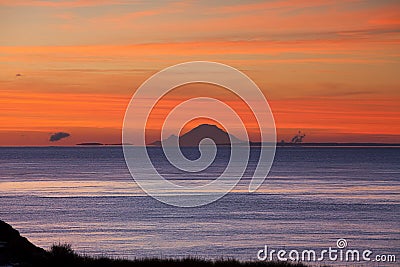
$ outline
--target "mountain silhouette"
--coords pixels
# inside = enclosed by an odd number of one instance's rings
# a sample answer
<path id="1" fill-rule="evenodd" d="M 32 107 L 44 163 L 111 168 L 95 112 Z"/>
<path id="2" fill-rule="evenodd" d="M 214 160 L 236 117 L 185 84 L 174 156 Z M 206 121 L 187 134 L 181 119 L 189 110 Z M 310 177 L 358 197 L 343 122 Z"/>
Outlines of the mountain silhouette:
<path id="1" fill-rule="evenodd" d="M 215 125 L 209 124 L 201 124 L 183 135 L 179 137 L 175 135 L 172 135 L 163 141 L 164 145 L 172 145 L 176 144 L 176 139 L 178 139 L 180 147 L 197 147 L 201 141 L 205 138 L 209 138 L 213 140 L 216 145 L 230 145 L 232 140 L 232 143 L 244 143 L 241 140 L 230 134 L 229 134 Z M 161 146 L 161 141 L 157 141 L 149 144 L 151 146 Z"/>

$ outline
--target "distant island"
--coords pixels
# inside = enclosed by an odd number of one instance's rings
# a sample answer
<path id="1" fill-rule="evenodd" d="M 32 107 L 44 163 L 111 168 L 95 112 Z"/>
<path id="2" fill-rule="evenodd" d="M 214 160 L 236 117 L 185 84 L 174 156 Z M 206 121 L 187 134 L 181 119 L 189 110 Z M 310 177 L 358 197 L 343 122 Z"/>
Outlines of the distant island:
<path id="1" fill-rule="evenodd" d="M 131 145 L 133 144 L 128 144 L 116 143 L 106 144 L 98 142 L 85 142 L 83 143 L 79 143 L 75 145 L 78 146 L 118 146 L 127 145 Z"/>
<path id="2" fill-rule="evenodd" d="M 201 141 L 206 138 L 212 139 L 217 146 L 230 146 L 231 142 L 237 145 L 248 145 L 245 141 L 241 140 L 233 135 L 228 133 L 214 124 L 201 124 L 188 132 L 180 136 L 172 135 L 162 141 L 155 141 L 146 145 L 150 147 L 172 146 L 178 143 L 180 147 L 198 147 Z M 346 142 L 342 143 L 338 142 L 303 142 L 305 134 L 300 131 L 289 142 L 281 141 L 274 144 L 278 147 L 400 147 L 400 143 L 370 143 L 364 142 L 360 143 L 354 142 Z M 76 144 L 76 146 L 114 146 L 133 145 L 131 144 L 126 144 L 118 143 L 106 144 L 99 142 L 84 142 Z M 253 147 L 270 146 L 274 143 L 260 142 L 254 142 L 250 141 L 248 144 Z"/>
<path id="3" fill-rule="evenodd" d="M 162 145 L 174 145 L 179 142 L 180 147 L 197 147 L 202 139 L 207 138 L 212 139 L 217 146 L 229 146 L 231 141 L 235 144 L 239 144 L 246 145 L 247 143 L 243 141 L 212 124 L 201 124 L 188 132 L 180 136 L 172 135 L 167 138 L 163 142 L 159 141 L 152 142 L 147 146 L 161 147 Z M 396 147 L 400 147 L 400 144 L 376 143 L 365 143 L 345 142 L 347 143 L 329 142 L 319 143 L 313 142 L 307 143 L 303 142 L 305 135 L 300 131 L 291 139 L 290 143 L 283 140 L 274 144 L 278 147 L 347 147 L 345 146 L 355 147 L 359 146 L 378 147 L 386 147 L 391 146 Z M 269 146 L 273 145 L 272 143 L 250 142 L 250 146 L 256 147 L 261 146 Z"/>
<path id="4" fill-rule="evenodd" d="M 307 267 L 300 263 L 276 262 L 250 261 L 244 262 L 232 259 L 208 260 L 191 257 L 185 258 L 171 259 L 147 258 L 131 260 L 106 257 L 92 257 L 75 253 L 69 244 L 63 244 L 53 245 L 48 251 L 36 246 L 20 235 L 20 233 L 10 225 L 0 220 L 0 266 L 24 266 L 37 267 L 35 266 L 46 267 L 54 266 L 61 267 L 78 267 L 82 266 L 111 267 L 145 266 L 176 267 L 185 267 L 189 266 L 198 267 L 226 267 L 228 266 L 237 267 Z"/>
<path id="5" fill-rule="evenodd" d="M 233 135 L 226 132 L 215 125 L 209 124 L 201 124 L 188 132 L 184 134 L 179 137 L 175 135 L 172 135 L 162 142 L 161 141 L 157 141 L 149 144 L 149 146 L 161 146 L 162 144 L 167 145 L 174 145 L 179 142 L 179 145 L 185 147 L 196 147 L 199 145 L 200 141 L 206 138 L 209 138 L 213 140 L 215 144 L 221 146 L 230 145 L 232 140 L 233 143 L 243 143 L 243 141 L 237 138 Z"/>
<path id="6" fill-rule="evenodd" d="M 105 145 L 103 143 L 95 142 L 84 142 L 86 143 L 81 143 L 75 144 L 78 146 L 101 146 Z"/>

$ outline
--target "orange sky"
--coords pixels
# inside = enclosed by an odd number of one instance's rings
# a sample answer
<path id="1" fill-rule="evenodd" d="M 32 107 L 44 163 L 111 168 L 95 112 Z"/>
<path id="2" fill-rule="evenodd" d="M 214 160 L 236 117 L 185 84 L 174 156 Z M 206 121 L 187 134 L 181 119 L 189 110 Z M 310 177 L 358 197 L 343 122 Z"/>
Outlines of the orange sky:
<path id="1" fill-rule="evenodd" d="M 322 0 L 287 1 L 283 0 L 262 1 L 194 1 L 184 2 L 164 1 L 157 3 L 150 1 L 69 0 L 51 1 L 0 0 L 0 145 L 71 145 L 82 142 L 120 143 L 124 112 L 136 88 L 154 73 L 173 64 L 195 60 L 215 61 L 230 65 L 242 71 L 255 81 L 269 101 L 275 118 L 279 140 L 289 140 L 299 130 L 306 132 L 306 142 L 400 142 L 400 6 L 397 1 L 368 1 L 354 0 L 344 1 Z M 243 116 L 249 115 L 227 91 L 198 87 L 173 93 L 165 99 L 164 105 L 172 107 L 183 100 L 195 96 L 209 94 L 238 108 Z M 70 137 L 57 142 L 49 142 L 50 134 L 61 131 L 71 133 Z M 162 115 L 149 125 L 149 132 L 155 131 Z"/>

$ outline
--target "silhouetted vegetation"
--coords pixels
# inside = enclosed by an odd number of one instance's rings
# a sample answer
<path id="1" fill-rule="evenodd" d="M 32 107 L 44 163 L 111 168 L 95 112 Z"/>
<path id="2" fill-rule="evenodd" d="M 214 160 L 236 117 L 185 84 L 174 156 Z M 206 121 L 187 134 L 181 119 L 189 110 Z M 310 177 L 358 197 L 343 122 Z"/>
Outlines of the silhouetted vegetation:
<path id="1" fill-rule="evenodd" d="M 263 262 L 259 261 L 249 262 L 243 262 L 231 259 L 223 259 L 214 261 L 197 258 L 169 259 L 148 258 L 131 260 L 110 258 L 106 257 L 95 257 L 79 255 L 72 250 L 70 245 L 66 244 L 53 245 L 48 253 L 48 260 L 44 265 L 42 262 L 42 266 L 96 266 L 101 267 L 105 266 L 112 267 L 124 267 L 133 266 L 142 267 L 152 266 L 175 267 L 193 266 L 194 267 L 226 267 L 230 266 L 235 267 L 304 267 L 306 266 L 300 263 L 276 262 Z"/>
<path id="2" fill-rule="evenodd" d="M 148 258 L 131 260 L 106 257 L 98 257 L 81 255 L 73 251 L 71 245 L 67 244 L 54 244 L 48 251 L 36 246 L 20 235 L 18 231 L 13 228 L 8 224 L 0 220 L 0 266 L 16 266 L 33 267 L 37 266 L 46 267 L 54 266 L 61 267 L 81 266 L 112 267 L 126 267 L 130 266 L 143 267 L 151 266 L 172 267 L 223 267 L 227 266 L 238 267 L 306 267 L 300 263 L 276 262 L 263 262 L 259 261 L 249 262 L 243 262 L 231 259 L 223 259 L 214 261 L 197 258 L 169 259 Z"/>

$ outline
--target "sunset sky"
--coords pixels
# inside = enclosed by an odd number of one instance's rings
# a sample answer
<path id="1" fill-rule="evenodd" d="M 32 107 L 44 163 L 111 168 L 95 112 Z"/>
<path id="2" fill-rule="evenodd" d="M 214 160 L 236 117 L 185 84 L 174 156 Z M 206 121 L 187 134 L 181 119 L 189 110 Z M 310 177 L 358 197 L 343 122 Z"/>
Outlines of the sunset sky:
<path id="1" fill-rule="evenodd" d="M 123 1 L 95 0 L 27 1 L 0 0 L 0 146 L 23 145 L 72 145 L 83 142 L 120 143 L 122 124 L 126 107 L 135 91 L 145 80 L 163 68 L 183 62 L 196 60 L 220 62 L 237 68 L 254 80 L 268 100 L 275 118 L 278 140 L 288 140 L 300 130 L 306 133 L 305 142 L 375 142 L 400 143 L 400 5 L 398 1 L 372 1 L 350 0 L 346 1 L 318 0 L 289 1 L 283 0 L 261 1 Z M 192 90 L 181 90 L 167 97 L 164 103 L 171 108 L 184 99 L 209 92 L 235 106 L 236 99 L 223 90 L 208 89 L 198 86 Z M 50 135 L 57 132 L 66 132 L 72 135 L 58 142 L 49 142 Z"/>

